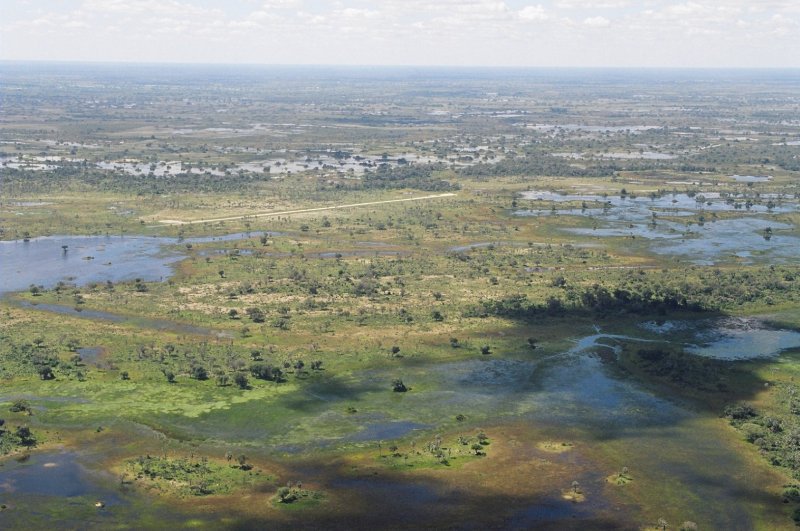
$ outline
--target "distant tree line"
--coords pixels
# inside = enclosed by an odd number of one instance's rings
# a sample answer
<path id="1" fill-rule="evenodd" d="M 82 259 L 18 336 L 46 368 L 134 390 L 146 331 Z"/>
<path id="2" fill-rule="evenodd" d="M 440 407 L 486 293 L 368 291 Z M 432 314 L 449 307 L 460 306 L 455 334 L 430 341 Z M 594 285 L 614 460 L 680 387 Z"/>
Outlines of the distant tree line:
<path id="1" fill-rule="evenodd" d="M 442 164 L 411 164 L 394 167 L 381 163 L 375 170 L 366 170 L 361 181 L 361 187 L 368 189 L 399 189 L 408 188 L 429 191 L 447 191 L 460 189 L 459 185 L 437 177 L 435 173 L 447 168 Z"/>

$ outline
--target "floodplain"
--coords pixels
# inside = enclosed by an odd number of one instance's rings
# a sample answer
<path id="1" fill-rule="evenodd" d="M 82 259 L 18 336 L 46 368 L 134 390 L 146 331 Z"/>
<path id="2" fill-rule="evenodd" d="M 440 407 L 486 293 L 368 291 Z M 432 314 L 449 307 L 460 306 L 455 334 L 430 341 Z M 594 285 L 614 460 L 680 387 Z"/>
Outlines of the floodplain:
<path id="1" fill-rule="evenodd" d="M 0 64 L 3 104 L 0 126 L 0 453 L 0 527 L 125 528 L 352 528 L 663 529 L 792 529 L 800 519 L 800 445 L 796 377 L 800 375 L 800 121 L 797 116 L 797 72 L 664 71 L 328 69 L 182 67 L 181 68 Z"/>

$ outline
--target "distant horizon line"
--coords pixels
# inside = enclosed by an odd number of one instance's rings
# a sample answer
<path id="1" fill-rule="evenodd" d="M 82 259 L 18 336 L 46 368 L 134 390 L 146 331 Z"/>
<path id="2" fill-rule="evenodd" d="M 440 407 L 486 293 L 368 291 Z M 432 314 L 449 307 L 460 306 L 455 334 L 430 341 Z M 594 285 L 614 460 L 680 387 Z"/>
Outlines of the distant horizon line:
<path id="1" fill-rule="evenodd" d="M 666 70 L 701 71 L 706 70 L 729 71 L 779 71 L 800 70 L 800 66 L 672 66 L 632 65 L 623 66 L 605 65 L 601 66 L 593 65 L 562 65 L 558 66 L 534 65 L 487 65 L 481 64 L 469 65 L 447 64 L 359 64 L 291 63 L 248 63 L 153 61 L 105 60 L 18 59 L 0 59 L 0 64 L 77 65 L 99 65 L 158 66 L 237 67 L 292 68 L 352 68 L 357 69 L 382 68 L 455 69 L 516 70 Z"/>

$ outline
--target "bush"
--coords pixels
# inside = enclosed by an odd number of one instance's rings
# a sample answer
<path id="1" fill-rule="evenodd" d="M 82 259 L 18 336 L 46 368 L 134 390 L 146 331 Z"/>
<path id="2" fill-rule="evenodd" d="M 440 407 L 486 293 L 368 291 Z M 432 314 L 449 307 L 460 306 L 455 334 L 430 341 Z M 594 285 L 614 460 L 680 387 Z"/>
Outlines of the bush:
<path id="1" fill-rule="evenodd" d="M 732 420 L 745 420 L 751 418 L 756 417 L 757 413 L 751 405 L 747 404 L 733 404 L 735 405 L 730 405 L 725 408 L 724 415 Z"/>
<path id="2" fill-rule="evenodd" d="M 12 402 L 11 408 L 10 406 L 9 411 L 11 412 L 31 412 L 30 404 L 27 400 L 23 399 L 17 399 Z"/>
<path id="3" fill-rule="evenodd" d="M 254 323 L 261 323 L 265 322 L 266 317 L 263 311 L 260 308 L 253 307 L 245 309 L 247 314 Z"/>
<path id="4" fill-rule="evenodd" d="M 208 374 L 205 368 L 201 366 L 197 365 L 191 368 L 190 373 L 190 377 L 199 380 L 203 381 L 208 379 Z"/>
<path id="5" fill-rule="evenodd" d="M 234 379 L 235 384 L 241 389 L 247 389 L 249 384 L 249 383 L 248 379 L 246 375 L 242 373 L 237 373 Z"/>
<path id="6" fill-rule="evenodd" d="M 291 503 L 297 500 L 297 497 L 293 490 L 288 487 L 280 487 L 277 492 L 278 498 L 281 503 Z"/>

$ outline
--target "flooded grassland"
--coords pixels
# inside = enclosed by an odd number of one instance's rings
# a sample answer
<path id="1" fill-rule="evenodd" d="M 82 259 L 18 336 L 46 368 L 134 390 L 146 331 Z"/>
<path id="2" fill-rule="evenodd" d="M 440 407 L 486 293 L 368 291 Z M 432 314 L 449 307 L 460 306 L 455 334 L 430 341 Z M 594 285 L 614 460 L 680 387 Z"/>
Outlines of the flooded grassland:
<path id="1" fill-rule="evenodd" d="M 654 529 L 661 518 L 677 529 L 791 529 L 800 511 L 796 378 L 800 377 L 800 209 L 793 153 L 800 123 L 764 120 L 792 108 L 791 81 L 748 84 L 729 79 L 713 90 L 699 81 L 693 98 L 685 98 L 659 81 L 603 81 L 600 87 L 528 77 L 395 81 L 353 78 L 344 87 L 283 73 L 237 89 L 178 81 L 180 100 L 125 76 L 115 86 L 133 108 L 92 97 L 28 112 L 26 93 L 11 93 L 8 107 L 27 121 L 58 127 L 58 134 L 30 133 L 21 121 L 2 124 L 0 226 L 0 528 L 263 528 Z M 90 108 L 102 130 L 83 130 L 66 118 Z M 755 107 L 732 109 L 722 94 L 746 94 Z M 667 113 L 635 93 L 675 104 Z M 12 87 L 34 82 L 12 75 Z"/>

